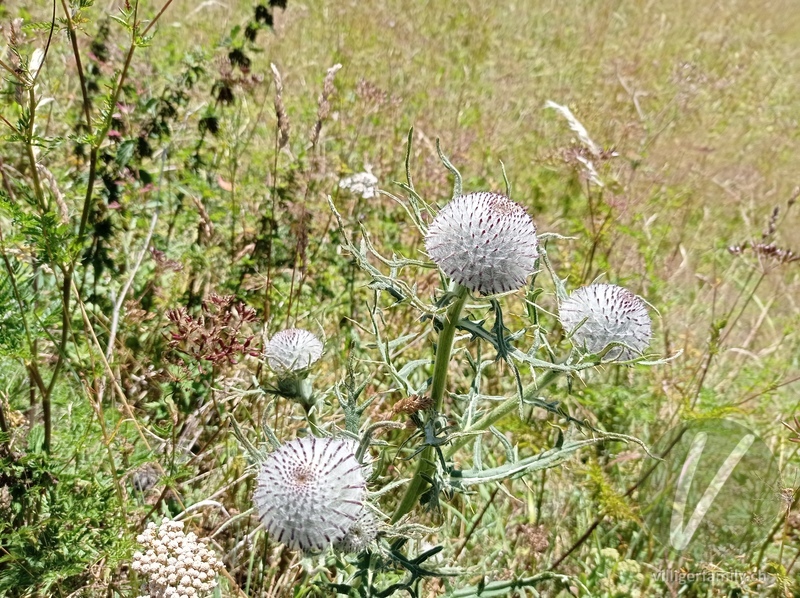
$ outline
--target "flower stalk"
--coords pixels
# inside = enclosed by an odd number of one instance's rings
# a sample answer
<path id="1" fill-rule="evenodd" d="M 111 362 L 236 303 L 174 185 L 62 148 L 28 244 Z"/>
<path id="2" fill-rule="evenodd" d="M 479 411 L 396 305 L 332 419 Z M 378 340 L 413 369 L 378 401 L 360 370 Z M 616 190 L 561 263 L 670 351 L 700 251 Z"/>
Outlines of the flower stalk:
<path id="1" fill-rule="evenodd" d="M 454 283 L 455 298 L 447 310 L 437 346 L 434 364 L 434 372 L 431 387 L 432 416 L 434 417 L 441 411 L 456 328 L 463 308 L 469 295 L 469 290 L 461 284 Z M 421 453 L 417 468 L 404 496 L 397 508 L 391 520 L 394 524 L 412 509 L 422 492 L 425 477 L 429 477 L 434 467 L 433 456 L 433 447 L 429 445 Z"/>

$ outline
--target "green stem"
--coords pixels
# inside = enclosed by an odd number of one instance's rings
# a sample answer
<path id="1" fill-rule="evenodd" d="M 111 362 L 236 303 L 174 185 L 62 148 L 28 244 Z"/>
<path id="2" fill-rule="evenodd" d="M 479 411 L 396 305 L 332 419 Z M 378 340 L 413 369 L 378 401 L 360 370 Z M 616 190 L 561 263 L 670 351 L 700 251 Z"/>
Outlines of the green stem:
<path id="1" fill-rule="evenodd" d="M 89 216 L 91 211 L 94 185 L 96 176 L 100 145 L 105 138 L 110 128 L 114 110 L 117 103 L 137 44 L 136 32 L 137 28 L 138 0 L 134 6 L 131 46 L 127 53 L 122 71 L 112 95 L 108 115 L 94 136 L 91 147 L 89 171 L 80 224 L 75 246 L 80 249 L 87 230 Z M 62 289 L 62 328 L 57 360 L 43 400 L 43 406 L 45 421 L 45 448 L 49 453 L 51 430 L 49 423 L 51 406 L 51 396 L 63 365 L 70 326 L 70 306 L 71 288 L 77 260 L 81 255 L 77 251 L 71 261 L 63 266 L 64 278 Z M 68 24 L 81 85 L 88 131 L 92 133 L 91 104 L 87 91 L 73 24 L 70 15 L 70 11 L 65 0 L 62 1 Z"/>
<path id="2" fill-rule="evenodd" d="M 315 410 L 313 405 L 305 407 L 304 409 L 310 433 L 315 436 L 319 435 L 320 429 L 316 410 Z"/>
<path id="3" fill-rule="evenodd" d="M 37 104 L 33 88 L 29 88 L 29 118 L 26 145 L 27 154 L 31 169 L 31 176 L 33 180 L 36 199 L 42 215 L 46 214 L 47 208 L 37 167 L 37 161 L 34 154 L 33 147 L 33 141 L 35 125 L 35 117 Z"/>
<path id="4" fill-rule="evenodd" d="M 468 289 L 461 285 L 456 284 L 454 291 L 455 297 L 447 311 L 436 349 L 433 378 L 431 389 L 432 412 L 435 416 L 441 412 L 448 371 L 456 329 L 463 308 L 469 295 Z M 432 446 L 426 446 L 420 456 L 417 468 L 404 496 L 393 515 L 391 522 L 395 523 L 413 508 L 422 492 L 422 487 L 425 482 L 423 476 L 430 476 L 434 467 Z"/>
<path id="5" fill-rule="evenodd" d="M 446 314 L 436 351 L 433 378 L 431 389 L 431 400 L 434 411 L 438 414 L 442 408 L 443 399 L 456 328 L 463 308 L 469 295 L 467 288 L 458 284 L 454 290 L 455 297 Z"/>

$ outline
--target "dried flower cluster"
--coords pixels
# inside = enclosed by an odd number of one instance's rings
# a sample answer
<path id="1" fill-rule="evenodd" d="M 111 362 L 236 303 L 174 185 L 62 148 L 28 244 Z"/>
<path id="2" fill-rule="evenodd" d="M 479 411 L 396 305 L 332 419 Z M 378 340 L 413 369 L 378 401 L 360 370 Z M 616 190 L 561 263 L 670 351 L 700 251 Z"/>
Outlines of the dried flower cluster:
<path id="1" fill-rule="evenodd" d="M 753 240 L 734 245 L 728 247 L 728 252 L 739 257 L 749 250 L 760 258 L 783 264 L 800 261 L 800 254 L 789 249 L 778 246 L 774 240 L 779 224 L 780 206 L 775 206 L 768 219 L 766 227 L 762 233 L 760 242 Z M 790 198 L 787 202 L 787 211 L 795 204 L 800 194 L 800 185 L 794 189 Z"/>
<path id="2" fill-rule="evenodd" d="M 535 553 L 542 553 L 546 552 L 550 545 L 547 528 L 543 525 L 537 525 L 525 523 L 514 525 L 511 529 L 507 529 L 507 533 L 511 531 L 516 538 L 519 545 Z"/>
<path id="3" fill-rule="evenodd" d="M 151 245 L 150 248 L 150 252 L 157 266 L 161 270 L 170 270 L 175 272 L 179 272 L 183 270 L 183 263 L 167 258 L 166 253 Z"/>
<path id="4" fill-rule="evenodd" d="M 244 354 L 254 356 L 259 354 L 250 347 L 254 336 L 246 331 L 245 324 L 256 320 L 256 312 L 241 302 L 236 301 L 235 297 L 212 295 L 208 300 L 203 302 L 200 316 L 196 318 L 192 316 L 183 308 L 171 310 L 166 314 L 174 329 L 169 336 L 169 347 L 178 352 L 190 356 L 199 361 L 207 361 L 217 365 L 228 364 L 236 364 L 236 357 Z"/>
<path id="5" fill-rule="evenodd" d="M 651 322 L 646 305 L 642 299 L 625 289 L 616 285 L 606 284 L 595 284 L 577 289 L 560 307 L 560 319 L 564 329 L 572 335 L 573 343 L 591 353 L 599 353 L 609 345 L 615 343 L 622 344 L 609 350 L 604 357 L 607 360 L 628 360 L 640 356 L 649 345 L 651 334 Z"/>
<path id="6" fill-rule="evenodd" d="M 413 395 L 400 400 L 393 406 L 392 411 L 393 415 L 401 414 L 412 415 L 420 411 L 428 409 L 433 406 L 433 402 L 428 395 Z"/>
<path id="7" fill-rule="evenodd" d="M 361 100 L 370 105 L 375 106 L 381 106 L 385 104 L 389 101 L 389 94 L 384 90 L 378 87 L 371 82 L 361 77 L 356 86 L 356 94 Z"/>
<path id="8" fill-rule="evenodd" d="M 533 272 L 538 254 L 538 243 L 534 224 L 524 208 L 503 195 L 486 192 L 477 192 L 456 197 L 441 210 L 430 225 L 425 241 L 426 249 L 430 257 L 451 279 L 473 291 L 488 295 L 519 289 L 524 285 L 528 276 Z"/>
<path id="9" fill-rule="evenodd" d="M 285 146 L 289 139 L 290 124 L 283 100 L 283 84 L 281 75 L 275 64 L 270 64 L 276 89 L 274 104 L 278 126 L 279 136 L 278 145 L 279 149 Z"/>
<path id="10" fill-rule="evenodd" d="M 800 255 L 788 249 L 778 247 L 775 243 L 745 242 L 740 245 L 730 246 L 727 250 L 734 255 L 742 255 L 745 251 L 749 249 L 758 256 L 776 261 L 781 264 L 794 262 L 800 260 Z"/>
<path id="11" fill-rule="evenodd" d="M 254 499 L 259 515 L 270 535 L 290 548 L 308 551 L 318 551 L 343 540 L 362 516 L 366 491 L 366 482 L 362 466 L 355 457 L 356 442 L 348 439 L 305 437 L 288 442 L 273 452 L 262 465 L 258 475 Z"/>
<path id="12" fill-rule="evenodd" d="M 251 91 L 263 82 L 263 74 L 250 74 L 250 59 L 239 49 L 234 49 L 229 54 L 226 60 L 217 61 L 218 78 L 212 88 L 212 92 L 221 104 L 232 104 L 235 99 L 234 89 L 239 88 L 246 91 Z M 234 74 L 236 67 L 241 71 L 241 75 Z"/>
<path id="13" fill-rule="evenodd" d="M 158 529 L 152 521 L 142 534 L 137 537 L 137 542 L 145 548 L 144 552 L 138 551 L 134 554 L 132 566 L 133 570 L 149 577 L 148 592 L 143 598 L 183 598 L 200 597 L 212 591 L 216 585 L 216 572 L 221 569 L 222 564 L 201 540 L 200 542 L 192 531 L 186 535 L 183 531 L 183 522 L 170 520 L 165 517 Z"/>
<path id="14" fill-rule="evenodd" d="M 335 91 L 334 82 L 334 78 L 337 72 L 342 68 L 342 64 L 336 64 L 327 70 L 326 76 L 323 83 L 323 89 L 318 99 L 318 112 L 317 119 L 312 129 L 310 139 L 312 146 L 316 146 L 319 140 L 323 122 L 329 117 L 331 108 L 330 103 L 330 99 Z"/>

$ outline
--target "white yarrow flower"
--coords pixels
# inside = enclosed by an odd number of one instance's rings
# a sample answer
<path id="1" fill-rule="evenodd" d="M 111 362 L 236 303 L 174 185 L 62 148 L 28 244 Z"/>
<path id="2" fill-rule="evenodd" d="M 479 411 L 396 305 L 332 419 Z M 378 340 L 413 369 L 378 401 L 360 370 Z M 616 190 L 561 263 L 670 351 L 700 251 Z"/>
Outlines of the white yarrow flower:
<path id="1" fill-rule="evenodd" d="M 591 353 L 599 353 L 611 343 L 620 343 L 626 345 L 612 348 L 603 358 L 607 360 L 628 360 L 640 356 L 648 348 L 651 337 L 651 320 L 644 300 L 622 287 L 610 284 L 594 284 L 578 289 L 560 305 L 559 315 L 562 325 L 567 332 L 572 334 L 572 343 Z"/>
<path id="2" fill-rule="evenodd" d="M 348 190 L 357 195 L 361 195 L 362 198 L 367 199 L 373 198 L 377 195 L 378 187 L 378 180 L 371 172 L 360 172 L 343 178 L 339 183 L 340 188 Z"/>
<path id="3" fill-rule="evenodd" d="M 362 467 L 355 455 L 357 444 L 354 440 L 310 437 L 304 437 L 287 443 L 271 453 L 260 469 L 254 499 L 261 520 L 272 537 L 292 549 L 307 551 L 317 551 L 342 540 L 358 520 L 364 508 L 366 485 Z"/>
<path id="4" fill-rule="evenodd" d="M 478 192 L 459 196 L 447 204 L 432 221 L 425 239 L 426 250 L 431 258 L 451 279 L 473 291 L 488 295 L 519 289 L 524 285 L 528 276 L 533 272 L 538 254 L 538 245 L 535 226 L 524 207 L 500 194 L 487 192 Z"/>
<path id="5" fill-rule="evenodd" d="M 321 341 L 311 332 L 301 329 L 287 329 L 275 334 L 266 345 L 265 354 L 268 363 L 271 369 L 280 375 L 287 374 L 307 369 L 321 358 L 323 347 Z"/>
<path id="6" fill-rule="evenodd" d="M 204 542 L 198 539 L 193 532 L 184 535 L 182 522 L 164 518 L 158 527 L 151 521 L 142 534 L 137 536 L 137 541 L 146 552 L 135 551 L 131 566 L 133 570 L 149 578 L 146 588 L 149 593 L 142 598 L 161 598 L 167 596 L 207 596 L 216 588 L 216 572 L 222 568 L 222 564 Z"/>

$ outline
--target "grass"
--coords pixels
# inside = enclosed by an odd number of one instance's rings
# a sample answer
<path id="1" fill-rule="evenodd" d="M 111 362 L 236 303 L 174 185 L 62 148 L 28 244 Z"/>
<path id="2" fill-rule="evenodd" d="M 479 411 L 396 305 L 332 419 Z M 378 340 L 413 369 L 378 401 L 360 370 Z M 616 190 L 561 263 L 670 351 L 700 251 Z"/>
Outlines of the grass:
<path id="1" fill-rule="evenodd" d="M 129 568 L 137 534 L 149 520 L 184 513 L 199 536 L 209 537 L 226 564 L 218 595 L 324 595 L 318 575 L 259 531 L 251 509 L 251 460 L 231 430 L 232 419 L 257 443 L 263 418 L 286 439 L 306 425 L 300 410 L 261 392 L 269 380 L 256 358 L 186 358 L 186 352 L 207 350 L 195 338 L 171 344 L 170 310 L 181 307 L 220 330 L 231 322 L 209 302 L 211 294 L 233 295 L 258 314 L 241 332 L 259 352 L 264 339 L 288 325 L 301 325 L 326 337 L 326 355 L 315 375 L 319 390 L 342 381 L 352 354 L 371 422 L 392 418 L 391 408 L 403 395 L 379 367 L 368 316 L 376 301 L 364 276 L 338 248 L 343 240 L 325 200 L 329 193 L 342 214 L 345 230 L 357 238 L 362 224 L 382 252 L 423 259 L 424 243 L 402 209 L 386 196 L 362 200 L 338 188 L 340 177 L 370 167 L 385 190 L 399 194 L 408 130 L 414 128 L 410 165 L 416 190 L 431 204 L 443 206 L 453 185 L 435 150 L 435 139 L 464 176 L 464 190 L 503 190 L 502 160 L 516 201 L 526 206 L 540 230 L 571 237 L 548 245 L 548 253 L 570 289 L 600 277 L 640 293 L 658 310 L 653 350 L 681 357 L 655 368 L 603 367 L 551 387 L 545 396 L 599 429 L 636 436 L 651 445 L 670 425 L 697 418 L 725 416 L 757 431 L 784 467 L 782 485 L 796 490 L 797 445 L 783 425 L 798 413 L 800 268 L 747 248 L 733 256 L 728 247 L 760 241 L 777 206 L 776 230 L 765 241 L 796 251 L 800 215 L 786 204 L 796 194 L 800 17 L 790 1 L 649 2 L 290 2 L 250 44 L 243 35 L 254 14 L 251 4 L 173 1 L 153 28 L 154 38 L 136 47 L 114 110 L 103 113 L 103 97 L 114 93 L 131 41 L 122 4 L 88 6 L 73 14 L 91 102 L 90 121 L 100 132 L 95 188 L 83 236 L 80 232 L 93 139 L 87 136 L 84 102 L 62 7 L 35 96 L 55 99 L 38 105 L 33 136 L 12 133 L 28 110 L 13 75 L 4 70 L 2 172 L 0 303 L 0 511 L 0 596 L 137 595 L 139 582 Z M 415 511 L 415 522 L 436 528 L 395 549 L 409 557 L 442 546 L 423 566 L 457 569 L 458 576 L 424 580 L 421 595 L 477 595 L 478 584 L 525 578 L 525 590 L 497 586 L 497 592 L 555 596 L 797 595 L 796 499 L 765 548 L 715 562 L 691 562 L 661 550 L 644 531 L 634 486 L 648 457 L 636 444 L 601 443 L 582 450 L 564 465 L 441 499 L 440 517 Z M 524 455 L 555 446 L 566 426 L 562 418 L 532 409 L 498 424 Z M 395 359 L 429 358 L 434 335 L 413 309 L 381 300 L 383 337 L 417 334 Z M 546 101 L 567 105 L 609 155 L 596 164 L 606 184 L 602 191 L 583 180 L 571 130 Z M 48 39 L 51 8 L 12 1 L 0 7 L 4 33 L 18 15 L 26 25 L 19 49 L 25 60 Z M 668 564 L 689 570 L 768 571 L 779 582 L 770 588 L 722 579 L 684 583 L 657 581 L 654 574 Z M 281 73 L 290 140 L 280 151 L 271 62 Z M 486 370 L 482 392 L 499 395 L 515 390 L 508 368 L 499 363 Z M 404 274 L 427 301 L 440 284 L 434 269 Z M 320 97 L 327 69 L 340 62 L 329 115 L 319 118 Z M 508 461 L 503 441 L 486 435 L 483 465 L 500 468 Z M 463 361 L 453 360 L 450 392 L 466 395 L 473 375 Z M 412 474 L 414 466 L 388 457 L 375 466 L 388 481 Z M 46 175 L 31 168 L 29 148 L 54 179 L 68 210 L 64 221 Z M 509 327 L 530 326 L 518 297 L 507 302 Z M 555 311 L 554 287 L 540 274 L 538 304 Z M 336 400 L 329 398 L 322 412 L 326 421 L 346 425 Z M 247 73 L 229 61 L 236 48 L 252 62 Z M 145 24 L 161 6 L 143 2 L 138 16 Z M 409 435 L 401 429 L 381 437 L 397 448 Z M 387 581 L 401 581 L 413 568 L 388 568 Z M 388 512 L 401 500 L 402 488 L 381 499 Z M 318 143 L 309 142 L 318 119 L 323 125 Z M 219 101 L 222 88 L 231 88 L 233 102 Z M 51 410 L 51 432 L 45 432 L 45 406 Z M 426 374 L 419 371 L 411 381 L 423 387 Z"/>

